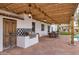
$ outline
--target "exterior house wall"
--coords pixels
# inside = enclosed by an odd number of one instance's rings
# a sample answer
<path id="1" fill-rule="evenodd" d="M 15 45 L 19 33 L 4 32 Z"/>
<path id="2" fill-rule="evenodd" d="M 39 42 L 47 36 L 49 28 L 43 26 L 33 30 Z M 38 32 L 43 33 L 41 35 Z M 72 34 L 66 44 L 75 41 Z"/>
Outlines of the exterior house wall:
<path id="1" fill-rule="evenodd" d="M 0 51 L 4 50 L 3 49 L 3 21 L 1 15 L 0 17 Z"/>
<path id="2" fill-rule="evenodd" d="M 30 20 L 27 16 L 27 15 L 24 14 L 24 21 L 20 20 L 17 20 L 17 28 L 32 28 L 32 22 L 35 22 L 35 28 L 36 26 L 35 31 L 35 33 L 39 33 L 40 35 L 41 36 L 48 35 L 48 26 L 50 26 L 50 24 L 47 24 L 43 22 L 37 21 L 33 19 L 30 18 Z M 45 28 L 44 27 L 44 31 L 41 31 L 41 24 L 44 24 Z M 25 25 L 24 26 L 24 24 L 25 24 Z"/>
<path id="3" fill-rule="evenodd" d="M 32 21 L 33 23 L 34 21 L 36 25 L 35 32 L 40 34 L 40 36 L 48 35 L 48 26 L 50 25 L 39 21 L 33 20 Z M 42 30 L 41 32 L 41 24 L 44 24 L 44 28 L 45 27 L 43 32 Z"/>
<path id="4" fill-rule="evenodd" d="M 40 36 L 43 36 L 48 34 L 48 25 L 50 25 L 39 21 L 37 21 L 33 19 L 30 19 L 26 16 L 28 15 L 23 14 L 24 18 L 24 20 L 21 20 L 14 18 L 3 16 L 0 15 L 0 51 L 3 51 L 3 18 L 14 19 L 12 20 L 17 20 L 17 28 L 32 28 L 32 22 L 35 22 L 36 23 L 35 27 L 36 25 L 35 32 L 40 34 Z M 45 26 L 45 30 L 43 31 L 41 31 L 41 24 L 44 24 Z"/>

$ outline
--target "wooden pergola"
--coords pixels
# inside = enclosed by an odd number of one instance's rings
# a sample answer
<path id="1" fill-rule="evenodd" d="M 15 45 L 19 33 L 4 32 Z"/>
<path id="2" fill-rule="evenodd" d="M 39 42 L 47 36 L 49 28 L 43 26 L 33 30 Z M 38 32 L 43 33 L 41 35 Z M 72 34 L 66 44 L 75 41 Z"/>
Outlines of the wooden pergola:
<path id="1" fill-rule="evenodd" d="M 61 3 L 62 4 L 58 3 L 49 3 L 51 4 L 47 3 L 42 3 L 44 4 L 40 3 L 2 3 L 4 4 L 0 3 L 0 9 L 8 11 L 19 15 L 20 14 L 24 13 L 29 14 L 29 12 L 30 12 L 33 18 L 34 19 L 44 22 L 51 24 L 53 23 L 58 24 L 70 24 L 70 20 L 72 25 L 71 27 L 72 31 L 71 29 L 72 33 L 72 37 L 71 35 L 72 41 L 71 39 L 71 44 L 74 44 L 74 17 L 73 17 L 75 12 L 78 5 L 77 3 L 69 3 L 71 4 Z M 1 15 L 5 15 L 7 14 L 1 13 L 0 14 Z M 10 17 L 15 17 L 15 16 L 13 16 L 7 15 Z M 16 16 L 17 17 L 15 18 L 17 18 L 22 19 L 20 18 Z"/>

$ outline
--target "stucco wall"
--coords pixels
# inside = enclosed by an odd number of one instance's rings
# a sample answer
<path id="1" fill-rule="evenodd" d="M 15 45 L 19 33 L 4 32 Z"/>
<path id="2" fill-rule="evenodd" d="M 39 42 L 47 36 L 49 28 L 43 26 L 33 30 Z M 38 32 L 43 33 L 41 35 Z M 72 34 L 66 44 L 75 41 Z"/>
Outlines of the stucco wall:
<path id="1" fill-rule="evenodd" d="M 26 16 L 28 15 L 23 14 L 24 18 L 24 20 L 21 20 L 14 18 L 3 16 L 0 15 L 0 51 L 4 50 L 3 49 L 3 18 L 14 19 L 12 20 L 17 20 L 17 28 L 32 28 L 32 22 L 35 22 L 36 23 L 35 27 L 36 25 L 35 32 L 40 34 L 40 36 L 43 36 L 48 34 L 48 25 L 50 25 L 39 21 L 37 21 L 33 19 L 30 19 Z M 45 26 L 45 30 L 43 31 L 41 31 L 41 24 L 44 24 Z"/>
<path id="2" fill-rule="evenodd" d="M 47 35 L 48 33 L 48 25 L 50 25 L 39 21 L 37 21 L 33 19 L 29 19 L 27 16 L 27 15 L 24 14 L 24 20 L 17 20 L 17 28 L 32 28 L 32 22 L 35 22 L 35 28 L 36 26 L 35 31 L 35 32 L 40 34 L 40 36 Z M 41 24 L 44 24 L 45 26 L 45 30 L 43 31 L 41 31 Z"/>
<path id="3" fill-rule="evenodd" d="M 40 34 L 40 36 L 48 35 L 48 26 L 50 25 L 39 21 L 33 20 L 31 21 L 36 23 L 36 27 L 35 32 Z M 45 28 L 44 31 L 41 31 L 41 24 L 44 24 Z"/>
<path id="4" fill-rule="evenodd" d="M 1 15 L 0 17 L 0 51 L 4 50 L 3 49 L 3 21 Z"/>

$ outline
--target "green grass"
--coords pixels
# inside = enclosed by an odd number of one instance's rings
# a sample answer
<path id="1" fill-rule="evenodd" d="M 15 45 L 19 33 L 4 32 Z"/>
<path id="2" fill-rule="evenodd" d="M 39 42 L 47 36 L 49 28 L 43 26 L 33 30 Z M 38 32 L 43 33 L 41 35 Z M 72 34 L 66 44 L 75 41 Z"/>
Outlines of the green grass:
<path id="1" fill-rule="evenodd" d="M 71 35 L 67 32 L 60 32 L 60 35 Z"/>

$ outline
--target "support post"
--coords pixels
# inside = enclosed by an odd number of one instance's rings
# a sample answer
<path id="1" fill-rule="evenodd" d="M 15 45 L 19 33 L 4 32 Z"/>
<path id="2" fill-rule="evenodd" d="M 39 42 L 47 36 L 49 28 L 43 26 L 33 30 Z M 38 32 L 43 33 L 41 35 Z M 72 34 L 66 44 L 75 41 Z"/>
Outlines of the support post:
<path id="1" fill-rule="evenodd" d="M 70 26 L 70 22 L 68 26 L 68 30 L 69 36 L 71 34 L 70 30 L 71 30 Z"/>
<path id="2" fill-rule="evenodd" d="M 69 21 L 68 28 L 68 34 L 71 35 L 71 21 Z M 68 41 L 68 45 L 71 45 L 71 37 Z"/>
<path id="3" fill-rule="evenodd" d="M 71 44 L 74 45 L 74 17 L 72 17 L 71 24 Z"/>
<path id="4" fill-rule="evenodd" d="M 59 23 L 57 26 L 57 32 L 59 32 Z"/>

